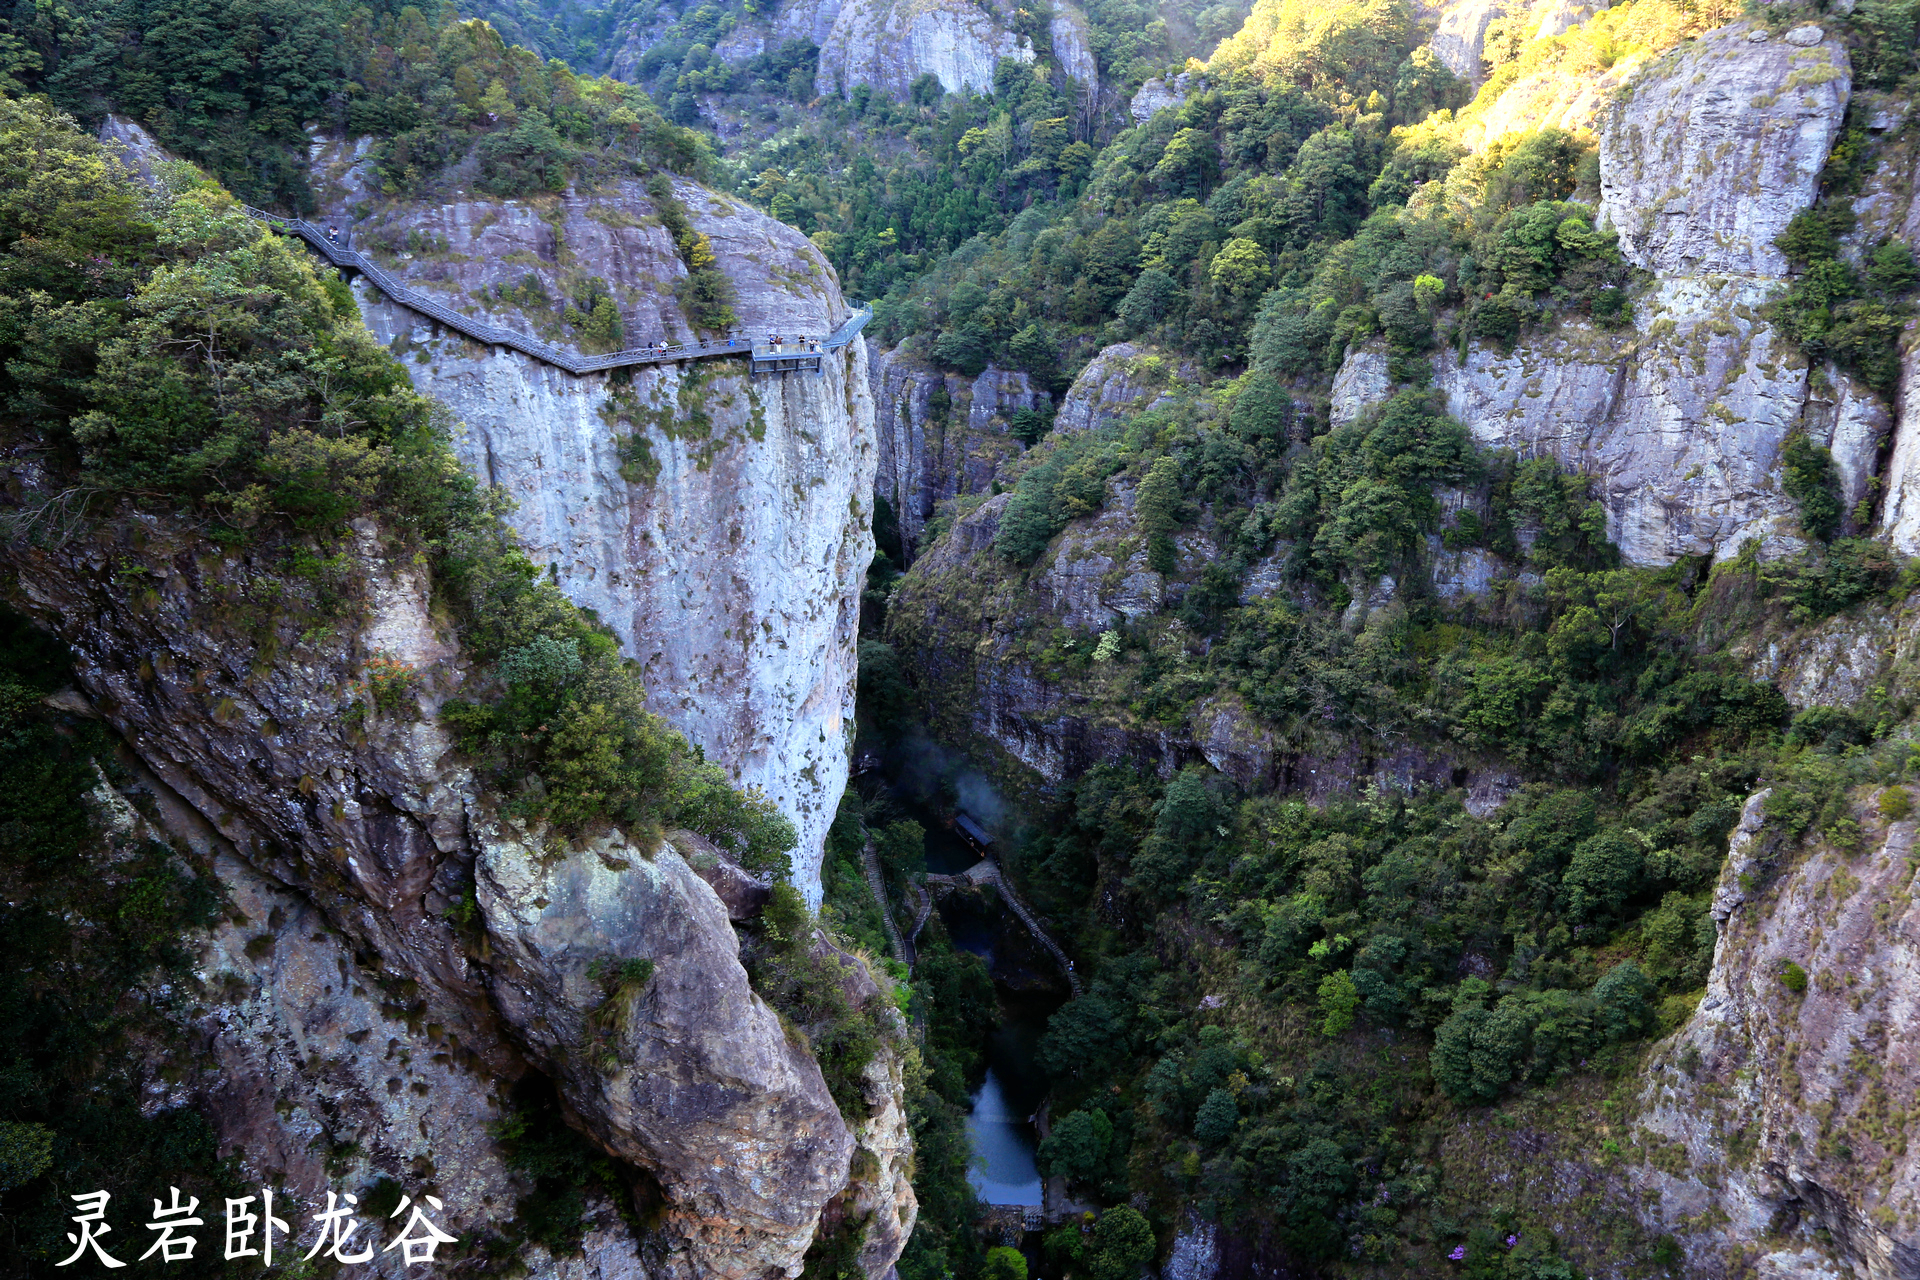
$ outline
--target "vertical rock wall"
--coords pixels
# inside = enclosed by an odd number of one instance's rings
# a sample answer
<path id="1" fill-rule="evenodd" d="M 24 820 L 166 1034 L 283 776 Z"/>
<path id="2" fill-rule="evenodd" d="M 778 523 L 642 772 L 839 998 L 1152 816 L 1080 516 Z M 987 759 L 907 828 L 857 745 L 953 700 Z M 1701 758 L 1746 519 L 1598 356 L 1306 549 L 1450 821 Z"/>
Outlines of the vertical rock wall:
<path id="1" fill-rule="evenodd" d="M 882 350 L 872 356 L 870 371 L 878 447 L 877 489 L 894 507 L 904 548 L 909 558 L 937 503 L 958 495 L 988 491 L 1008 460 L 1019 455 L 1024 447 L 1007 432 L 1012 414 L 1049 404 L 1048 394 L 1034 389 L 1025 373 L 990 368 L 973 379 L 941 373 L 923 360 L 900 352 Z"/>
<path id="2" fill-rule="evenodd" d="M 15 603 L 71 645 L 80 689 L 152 774 L 159 818 L 214 854 L 234 908 L 207 946 L 209 1061 L 181 1064 L 230 1148 L 310 1201 L 349 1173 L 360 1186 L 381 1175 L 443 1187 L 458 1230 L 494 1228 L 516 1189 L 483 1125 L 529 1063 L 552 1075 L 570 1112 L 603 1147 L 653 1176 L 665 1205 L 645 1243 L 650 1280 L 751 1280 L 797 1272 L 825 1205 L 848 1188 L 853 1140 L 812 1057 L 749 986 L 725 906 L 671 843 L 636 849 L 616 832 L 579 851 L 501 817 L 459 759 L 436 713 L 468 680 L 465 656 L 432 612 L 424 574 L 363 521 L 352 554 L 360 607 L 318 629 L 297 586 L 273 593 L 269 626 L 234 609 L 285 569 L 274 551 L 212 552 L 196 529 L 147 518 L 65 548 L 8 551 Z M 656 969 L 630 1014 L 595 1036 L 587 1020 L 607 999 L 592 966 L 611 957 L 653 959 Z M 376 654 L 408 664 L 419 678 L 400 706 L 372 710 L 355 688 Z M 897 1124 L 862 1141 L 903 1150 L 908 1140 Z M 893 1187 L 902 1220 L 911 1220 L 912 1192 Z"/>
<path id="3" fill-rule="evenodd" d="M 1810 23 L 1773 36 L 1757 24 L 1735 23 L 1675 49 L 1632 75 L 1600 120 L 1601 220 L 1618 231 L 1623 255 L 1655 278 L 1637 298 L 1633 327 L 1613 334 L 1574 318 L 1524 338 L 1509 352 L 1480 342 L 1435 356 L 1435 380 L 1455 414 L 1484 445 L 1551 457 L 1595 477 L 1608 512 L 1610 534 L 1633 564 L 1663 564 L 1682 556 L 1730 557 L 1755 538 L 1770 555 L 1801 547 L 1796 507 L 1779 486 L 1779 450 L 1796 430 L 1833 449 L 1848 509 L 1867 496 L 1889 420 L 1884 406 L 1834 367 L 1810 370 L 1797 348 L 1766 320 L 1763 309 L 1785 283 L 1787 262 L 1772 242 L 1817 195 L 1817 182 L 1850 101 L 1847 49 L 1832 33 Z M 1389 392 L 1383 352 L 1352 351 L 1334 386 L 1333 418 L 1346 421 Z"/>
<path id="4" fill-rule="evenodd" d="M 1888 822 L 1864 802 L 1854 809 L 1862 830 L 1856 849 L 1834 849 L 1811 838 L 1802 850 L 1766 819 L 1764 790 L 1749 799 L 1733 837 L 1711 911 L 1721 931 L 1704 997 L 1690 1019 L 1649 1064 L 1639 1120 L 1642 1146 L 1666 1148 L 1666 1158 L 1637 1167 L 1631 1177 L 1646 1197 L 1646 1216 L 1682 1241 L 1701 1275 L 1738 1256 L 1759 1276 L 1838 1275 L 1830 1260 L 1789 1234 L 1796 1224 L 1818 1229 L 1821 1242 L 1871 1280 L 1920 1275 L 1920 1170 L 1908 1152 L 1906 1105 L 1920 1083 L 1920 1046 L 1915 1046 L 1915 979 L 1920 967 L 1910 886 L 1916 823 Z M 1795 992 L 1783 979 L 1788 962 L 1802 967 L 1803 989 Z"/>
<path id="5" fill-rule="evenodd" d="M 876 455 L 864 340 L 824 359 L 822 373 L 749 377 L 744 357 L 640 367 L 625 375 L 574 376 L 514 352 L 480 347 L 357 284 L 367 325 L 401 355 L 417 387 L 447 404 L 464 426 L 455 448 L 480 478 L 503 487 L 518 505 L 510 517 L 528 551 L 576 602 L 597 612 L 646 670 L 650 704 L 746 784 L 764 788 L 799 828 L 794 879 L 817 904 L 822 841 L 845 785 L 856 668 L 858 597 L 872 550 L 870 506 Z M 550 310 L 516 304 L 532 282 L 557 302 L 601 279 L 621 310 L 624 345 L 695 336 L 672 291 L 686 272 L 647 195 L 630 183 L 598 195 L 537 202 L 458 200 L 442 205 L 386 205 L 355 229 L 359 247 L 394 246 L 394 270 L 494 323 L 568 343 L 579 334 Z M 748 334 L 824 335 L 850 314 L 829 266 L 796 230 L 683 181 L 674 190 L 737 291 L 736 311 Z M 351 154 L 321 168 L 335 182 L 328 198 L 343 218 L 359 173 Z"/>

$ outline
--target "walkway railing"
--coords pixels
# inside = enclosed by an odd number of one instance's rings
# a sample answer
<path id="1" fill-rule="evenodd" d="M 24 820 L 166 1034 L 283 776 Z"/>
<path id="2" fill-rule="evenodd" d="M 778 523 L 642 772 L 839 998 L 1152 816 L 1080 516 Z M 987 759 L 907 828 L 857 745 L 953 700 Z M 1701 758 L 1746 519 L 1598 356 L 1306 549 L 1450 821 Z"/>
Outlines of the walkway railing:
<path id="1" fill-rule="evenodd" d="M 925 878 L 926 884 L 937 888 L 951 888 L 964 882 L 971 885 L 993 884 L 999 891 L 1003 901 L 1040 944 L 1056 961 L 1076 998 L 1084 994 L 1082 982 L 1067 954 L 1051 937 L 1019 896 L 1001 869 L 995 857 L 989 853 L 963 873 L 950 876 L 929 873 Z"/>
<path id="2" fill-rule="evenodd" d="M 757 344 L 744 337 L 684 344 L 655 345 L 596 356 L 579 356 L 524 334 L 479 322 L 403 284 L 389 272 L 303 219 L 291 219 L 246 206 L 248 215 L 283 233 L 298 236 L 336 267 L 361 272 L 392 301 L 479 342 L 512 349 L 579 376 L 612 368 L 727 356 L 749 356 L 753 373 L 820 368 L 821 354 L 840 350 L 850 343 L 872 317 L 871 303 L 862 306 L 830 335 L 814 344 L 790 342 Z"/>

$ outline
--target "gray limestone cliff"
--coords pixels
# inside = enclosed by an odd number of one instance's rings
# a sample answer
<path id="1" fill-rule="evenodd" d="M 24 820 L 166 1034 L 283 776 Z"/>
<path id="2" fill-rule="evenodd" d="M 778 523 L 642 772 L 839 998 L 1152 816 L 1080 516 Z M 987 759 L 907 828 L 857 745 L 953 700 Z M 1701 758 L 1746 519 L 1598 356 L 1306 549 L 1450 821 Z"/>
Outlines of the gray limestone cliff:
<path id="1" fill-rule="evenodd" d="M 1902 129 L 1910 109 L 1908 104 L 1885 95 L 1873 95 L 1858 104 L 1857 113 L 1878 143 L 1879 162 L 1853 203 L 1858 224 L 1849 245 L 1856 259 L 1863 249 L 1890 235 L 1911 245 L 1920 242 L 1920 143 L 1911 129 Z M 1920 554 L 1920 352 L 1909 333 L 1903 344 L 1900 375 L 1894 410 L 1893 444 L 1883 479 L 1880 527 L 1894 548 L 1906 554 Z"/>
<path id="2" fill-rule="evenodd" d="M 419 390 L 444 402 L 462 424 L 455 449 L 479 478 L 502 487 L 518 506 L 509 518 L 527 550 L 577 603 L 598 613 L 645 668 L 650 705 L 747 785 L 762 787 L 797 825 L 794 879 L 817 904 L 823 838 L 847 779 L 859 592 L 872 552 L 870 507 L 876 454 L 864 339 L 825 359 L 823 373 L 749 377 L 744 359 L 643 366 L 625 374 L 574 376 L 512 351 L 482 347 L 398 305 L 361 281 L 355 288 L 368 327 L 397 353 Z M 460 195 L 443 204 L 382 201 L 370 193 L 358 149 L 326 145 L 314 165 L 326 212 L 404 280 L 483 320 L 571 346 L 580 334 L 564 317 L 568 302 L 601 287 L 619 310 L 623 345 L 694 337 L 672 289 L 687 271 L 640 182 L 616 182 L 598 192 L 512 202 Z M 733 284 L 739 321 L 752 334 L 825 335 L 850 314 L 831 268 L 799 232 L 740 203 L 678 180 L 673 193 Z"/>
<path id="3" fill-rule="evenodd" d="M 1135 343 L 1125 342 L 1104 347 L 1079 373 L 1061 401 L 1055 429 L 1066 431 L 1085 431 L 1120 420 L 1132 413 L 1151 409 L 1169 395 L 1176 384 L 1191 382 L 1199 370 L 1191 361 L 1162 355 Z"/>
<path id="4" fill-rule="evenodd" d="M 478 1230 L 511 1218 L 517 1183 L 487 1131 L 509 1087 L 533 1066 L 550 1075 L 576 1125 L 653 1187 L 661 1209 L 641 1237 L 604 1213 L 572 1267 L 635 1280 L 753 1280 L 797 1271 L 828 1203 L 853 1199 L 868 1206 L 867 1264 L 876 1277 L 889 1267 L 913 1219 L 909 1141 L 886 1054 L 868 1088 L 871 1115 L 849 1129 L 811 1056 L 748 985 L 726 905 L 689 860 L 710 857 L 697 838 L 673 835 L 649 848 L 614 832 L 579 848 L 501 816 L 436 721 L 438 707 L 475 680 L 413 557 L 365 521 L 350 552 L 356 599 L 315 628 L 317 601 L 279 579 L 269 551 L 228 553 L 169 520 L 132 517 L 92 538 L 44 549 L 9 548 L 14 602 L 72 646 L 79 695 L 126 743 L 158 829 L 211 856 L 230 899 L 228 917 L 201 946 L 207 1006 L 195 1016 L 209 1051 L 163 1087 L 210 1113 L 223 1144 L 262 1180 L 281 1179 L 296 1198 L 385 1176 L 440 1188 L 455 1230 Z M 652 959 L 652 979 L 612 1015 L 593 966 L 608 959 Z M 364 693 L 365 665 L 377 655 L 418 673 L 409 693 L 383 708 Z M 122 825 L 150 820 L 106 800 Z"/>
<path id="5" fill-rule="evenodd" d="M 1206 523 L 1177 535 L 1178 563 L 1172 575 L 1153 570 L 1134 514 L 1134 483 L 1122 475 L 1111 480 L 1100 512 L 1072 522 L 1029 570 L 1010 567 L 993 547 L 1010 495 L 991 496 L 960 513 L 949 530 L 926 551 L 898 586 L 888 610 L 887 638 L 911 657 L 937 729 L 952 739 L 988 745 L 1027 770 L 1043 788 L 1057 787 L 1099 764 L 1123 761 L 1167 779 L 1187 763 L 1203 761 L 1249 790 L 1282 789 L 1319 802 L 1375 784 L 1404 791 L 1411 786 L 1463 787 L 1470 812 L 1490 812 L 1518 783 L 1506 767 L 1458 752 L 1437 752 L 1413 743 L 1382 752 L 1333 734 L 1301 745 L 1282 744 L 1232 692 L 1209 697 L 1180 724 L 1143 716 L 1133 709 L 1130 669 L 1093 662 L 1069 665 L 1037 656 L 1033 637 L 1052 635 L 1087 649 L 1108 629 L 1148 629 L 1178 641 L 1197 659 L 1203 642 L 1169 614 L 1218 551 Z"/>
<path id="6" fill-rule="evenodd" d="M 1574 319 L 1519 342 L 1510 353 L 1480 341 L 1436 357 L 1434 383 L 1481 444 L 1554 458 L 1597 479 L 1613 538 L 1631 563 L 1653 565 L 1696 554 L 1725 559 L 1756 538 L 1769 555 L 1800 547 L 1795 506 L 1779 486 L 1779 450 L 1797 430 L 1833 449 L 1848 509 L 1867 496 L 1889 421 L 1887 408 L 1835 368 L 1813 369 L 1761 313 L 1785 282 L 1786 262 L 1772 241 L 1809 204 L 1850 98 L 1845 46 L 1819 27 L 1806 24 L 1775 37 L 1754 24 L 1736 23 L 1681 46 L 1632 75 L 1600 120 L 1601 217 L 1619 232 L 1623 256 L 1653 276 L 1628 330 L 1614 334 Z M 1335 385 L 1333 417 L 1347 420 L 1388 390 L 1383 352 L 1353 350 Z"/>
<path id="7" fill-rule="evenodd" d="M 1909 1153 L 1905 1122 L 1920 1078 L 1915 996 L 1920 967 L 1920 925 L 1911 905 L 1915 822 L 1882 820 L 1869 792 L 1854 797 L 1861 831 L 1855 847 L 1797 847 L 1767 821 L 1765 790 L 1747 801 L 1711 909 L 1721 929 L 1704 998 L 1688 1021 L 1648 1065 L 1638 1124 L 1643 1147 L 1665 1149 L 1662 1159 L 1640 1166 L 1632 1177 L 1648 1202 L 1644 1214 L 1680 1240 L 1700 1274 L 1714 1274 L 1737 1258 L 1762 1277 L 1859 1275 L 1881 1280 L 1920 1274 L 1920 1166 Z"/>
<path id="8" fill-rule="evenodd" d="M 790 40 L 802 40 L 820 47 L 815 93 L 842 96 L 863 85 L 899 100 L 905 100 L 915 79 L 933 74 L 947 93 L 992 92 L 995 67 L 1003 58 L 1031 64 L 1038 56 L 1032 40 L 1017 31 L 1018 6 L 1006 0 L 789 0 L 767 16 L 745 19 L 714 50 L 725 62 L 741 64 Z M 1086 18 L 1076 5 L 1065 2 L 1053 5 L 1046 34 L 1054 63 L 1067 79 L 1091 86 L 1099 83 Z M 629 30 L 612 64 L 615 76 L 629 76 L 640 57 L 664 33 L 656 18 Z"/>
<path id="9" fill-rule="evenodd" d="M 1010 418 L 1021 410 L 1044 408 L 1052 398 L 1033 387 L 1026 373 L 987 368 L 974 378 L 939 371 L 924 360 L 903 351 L 875 351 L 869 363 L 878 447 L 876 491 L 893 506 L 903 546 L 909 559 L 938 504 L 955 496 L 988 491 L 1009 459 L 1018 456 L 1023 446 L 1009 432 Z"/>

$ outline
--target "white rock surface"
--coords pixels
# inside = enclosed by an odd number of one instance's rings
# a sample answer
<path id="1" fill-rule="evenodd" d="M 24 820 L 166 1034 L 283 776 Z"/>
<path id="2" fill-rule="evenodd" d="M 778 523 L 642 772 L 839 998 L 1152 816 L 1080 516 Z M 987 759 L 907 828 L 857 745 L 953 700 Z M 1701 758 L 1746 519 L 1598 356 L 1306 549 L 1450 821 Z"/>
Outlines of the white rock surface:
<path id="1" fill-rule="evenodd" d="M 1187 381 L 1196 373 L 1191 363 L 1153 353 L 1149 348 L 1125 341 L 1102 349 L 1080 373 L 1062 399 L 1054 429 L 1062 432 L 1090 430 L 1141 410 L 1150 409 L 1167 398 L 1175 383 Z"/>
<path id="2" fill-rule="evenodd" d="M 1673 1233 L 1696 1264 L 1715 1264 L 1741 1248 L 1762 1274 L 1785 1276 L 1857 1275 L 1882 1280 L 1912 1275 L 1920 1254 L 1914 1209 L 1920 1202 L 1920 1167 L 1909 1153 L 1903 1112 L 1888 1116 L 1889 1100 L 1911 1098 L 1919 1080 L 1920 962 L 1910 889 L 1916 824 L 1884 822 L 1862 796 L 1852 811 L 1862 827 L 1859 854 L 1821 847 L 1817 838 L 1797 852 L 1767 823 L 1763 791 L 1748 800 L 1735 833 L 1711 911 L 1721 928 L 1704 997 L 1686 1024 L 1650 1060 L 1634 1141 L 1667 1147 L 1666 1159 L 1626 1165 L 1628 1179 L 1646 1196 L 1649 1227 Z M 1801 965 L 1809 979 L 1803 995 L 1791 992 L 1780 979 L 1786 961 Z"/>
<path id="3" fill-rule="evenodd" d="M 924 360 L 902 351 L 873 350 L 868 361 L 878 447 L 876 488 L 893 506 L 909 562 L 926 523 L 940 502 L 958 495 L 987 492 L 1008 462 L 1024 448 L 1008 431 L 1013 414 L 1049 404 L 1051 397 L 1033 387 L 1027 373 L 988 368 L 971 380 L 957 374 L 944 374 Z"/>
<path id="4" fill-rule="evenodd" d="M 1673 50 L 1631 80 L 1601 125 L 1601 218 L 1619 231 L 1623 254 L 1636 265 L 1667 275 L 1731 275 L 1774 280 L 1786 274 L 1787 261 L 1773 243 L 1795 213 L 1813 203 L 1817 179 L 1841 125 L 1851 86 L 1850 62 L 1843 42 L 1812 27 L 1796 28 L 1814 39 L 1752 41 L 1753 25 L 1736 22 Z"/>
<path id="5" fill-rule="evenodd" d="M 1889 458 L 1881 520 L 1881 529 L 1896 549 L 1908 555 L 1920 554 L 1920 349 L 1910 348 L 1903 354 L 1893 452 Z"/>
<path id="6" fill-rule="evenodd" d="M 1069 3 L 1059 3 L 1054 6 L 1049 25 L 1049 33 L 1055 62 L 1068 77 L 1087 86 L 1098 86 L 1099 80 L 1097 63 L 1091 47 L 1087 18 L 1078 7 Z"/>
<path id="7" fill-rule="evenodd" d="M 818 94 L 844 94 L 863 84 L 903 100 L 914 80 L 925 73 L 936 75 L 947 92 L 991 91 L 995 67 L 1003 57 L 1030 64 L 1036 56 L 1031 44 L 1012 30 L 1012 11 L 1003 1 L 988 8 L 969 0 L 834 0 L 837 10 L 821 49 L 816 85 Z"/>
<path id="8" fill-rule="evenodd" d="M 1796 430 L 1832 448 L 1848 512 L 1868 493 L 1888 415 L 1864 389 L 1830 367 L 1811 380 L 1797 348 L 1760 317 L 1787 265 L 1771 241 L 1815 196 L 1815 182 L 1844 114 L 1849 84 L 1846 51 L 1832 38 L 1804 47 L 1747 39 L 1754 28 L 1744 22 L 1705 36 L 1632 74 L 1601 127 L 1602 213 L 1620 229 L 1624 254 L 1657 277 L 1652 290 L 1637 300 L 1634 328 L 1615 335 L 1575 321 L 1522 340 L 1510 354 L 1480 343 L 1434 356 L 1435 384 L 1480 443 L 1530 456 L 1546 454 L 1595 478 L 1608 513 L 1609 533 L 1631 563 L 1653 565 L 1690 555 L 1733 556 L 1751 538 L 1770 556 L 1802 547 L 1795 505 L 1779 487 L 1779 449 Z M 1351 351 L 1333 386 L 1333 420 L 1346 422 L 1387 392 L 1384 355 L 1377 346 Z M 1889 498 L 1889 515 L 1911 523 L 1920 542 L 1920 502 L 1908 508 Z"/>
<path id="9" fill-rule="evenodd" d="M 1129 101 L 1130 117 L 1137 123 L 1143 123 L 1163 109 L 1183 105 L 1189 95 L 1192 78 L 1191 74 L 1183 72 L 1171 77 L 1157 77 L 1147 80 Z"/>
<path id="10" fill-rule="evenodd" d="M 455 448 L 480 478 L 503 487 L 519 506 L 509 517 L 536 563 L 546 565 L 572 600 L 597 612 L 645 668 L 651 705 L 742 782 L 763 788 L 798 827 L 793 880 L 817 904 L 822 843 L 847 778 L 855 677 L 859 595 L 872 550 L 870 505 L 876 454 L 864 339 L 825 360 L 823 374 L 749 378 L 741 360 L 637 368 L 625 410 L 612 401 L 609 375 L 577 378 L 518 353 L 480 347 L 391 302 L 360 280 L 355 287 L 369 329 L 398 350 L 417 387 L 445 402 L 464 426 Z M 486 292 L 533 276 L 558 298 L 582 275 L 603 277 L 621 304 L 627 343 L 693 336 L 670 291 L 685 270 L 636 183 L 590 198 L 568 195 L 552 206 L 489 200 L 389 207 L 356 232 L 360 244 L 414 232 L 445 240 L 451 251 L 396 260 L 395 271 L 502 325 L 529 331 L 542 321 Z M 849 314 L 830 267 L 797 231 L 740 203 L 680 181 L 675 190 L 739 293 L 736 309 L 748 331 L 825 334 Z M 652 480 L 622 476 L 622 439 L 638 433 L 659 470 Z M 347 180 L 330 197 L 344 206 Z"/>
<path id="11" fill-rule="evenodd" d="M 1487 27 L 1507 8 L 1507 0 L 1453 0 L 1428 9 L 1429 16 L 1437 19 L 1429 44 L 1436 57 L 1457 76 L 1477 84 L 1483 77 L 1483 47 Z"/>
<path id="12" fill-rule="evenodd" d="M 1366 408 L 1387 398 L 1392 386 L 1387 370 L 1388 360 L 1385 352 L 1374 347 L 1353 348 L 1349 347 L 1332 383 L 1330 391 L 1330 423 L 1335 426 L 1345 425 L 1357 419 Z"/>

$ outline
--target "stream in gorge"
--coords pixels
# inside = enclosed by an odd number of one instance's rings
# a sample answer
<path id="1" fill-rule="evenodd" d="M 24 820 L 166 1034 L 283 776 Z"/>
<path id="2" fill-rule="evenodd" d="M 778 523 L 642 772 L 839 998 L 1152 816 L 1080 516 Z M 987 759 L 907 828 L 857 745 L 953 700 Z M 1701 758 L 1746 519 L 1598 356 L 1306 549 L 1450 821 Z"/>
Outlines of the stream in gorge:
<path id="1" fill-rule="evenodd" d="M 1024 924 L 1000 902 L 997 892 L 978 891 L 943 894 L 935 908 L 954 945 L 983 959 L 993 979 L 1000 1019 L 985 1043 L 986 1074 L 974 1093 L 966 1127 L 975 1162 L 968 1178 L 980 1200 L 990 1206 L 1040 1207 L 1043 1183 L 1034 1160 L 1040 1136 L 1034 1118 L 1047 1098 L 1048 1082 L 1037 1061 L 1037 1047 L 1050 1017 L 1063 1001 L 1049 957 L 1035 946 Z M 922 779 L 888 772 L 886 787 L 888 799 L 901 816 L 913 819 L 925 829 L 925 865 L 931 875 L 960 876 L 979 861 L 980 853 L 951 826 L 952 808 Z"/>

